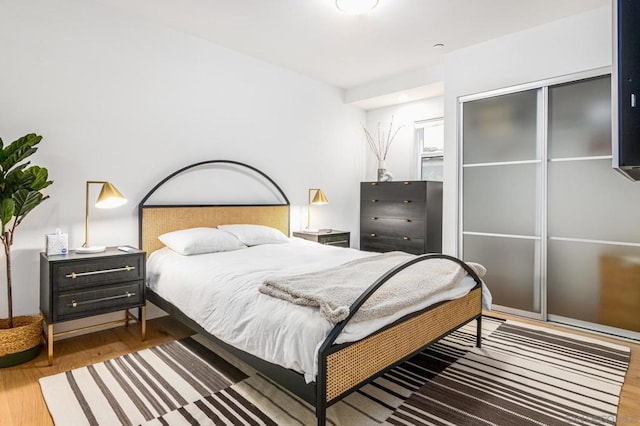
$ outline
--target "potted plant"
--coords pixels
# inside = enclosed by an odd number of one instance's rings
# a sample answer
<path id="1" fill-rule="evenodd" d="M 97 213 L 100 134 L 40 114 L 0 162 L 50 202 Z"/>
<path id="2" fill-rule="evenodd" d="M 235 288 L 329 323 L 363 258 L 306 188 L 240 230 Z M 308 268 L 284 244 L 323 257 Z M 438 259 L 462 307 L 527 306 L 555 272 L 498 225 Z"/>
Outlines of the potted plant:
<path id="1" fill-rule="evenodd" d="M 29 166 L 30 162 L 25 160 L 37 151 L 36 146 L 43 137 L 35 134 L 28 134 L 5 146 L 0 138 L 0 216 L 1 230 L 0 239 L 3 243 L 6 265 L 8 319 L 0 319 L 0 368 L 18 364 L 33 358 L 38 355 L 42 338 L 42 315 L 13 316 L 12 291 L 11 250 L 16 229 L 33 209 L 49 197 L 44 195 L 41 191 L 52 183 L 48 178 L 48 172 L 46 168 L 35 166 Z"/>

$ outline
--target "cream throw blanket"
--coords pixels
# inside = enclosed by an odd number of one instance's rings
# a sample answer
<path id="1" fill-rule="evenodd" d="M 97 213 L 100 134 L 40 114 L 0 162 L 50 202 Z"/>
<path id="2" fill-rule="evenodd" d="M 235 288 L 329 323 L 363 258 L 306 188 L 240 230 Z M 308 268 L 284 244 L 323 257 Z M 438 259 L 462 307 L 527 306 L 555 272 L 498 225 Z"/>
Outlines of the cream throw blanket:
<path id="1" fill-rule="evenodd" d="M 267 278 L 258 290 L 262 293 L 300 305 L 317 306 L 324 318 L 335 324 L 345 319 L 349 314 L 349 308 L 365 290 L 387 271 L 400 264 L 415 258 L 416 256 L 401 252 L 390 252 L 348 262 L 340 266 L 317 272 L 295 275 Z M 431 295 L 454 287 L 467 273 L 458 264 L 446 259 L 428 259 L 416 263 L 397 274 L 374 293 L 358 311 L 351 321 L 362 321 L 387 316 L 407 306 L 419 303 Z M 468 263 L 481 278 L 487 270 L 480 264 Z"/>

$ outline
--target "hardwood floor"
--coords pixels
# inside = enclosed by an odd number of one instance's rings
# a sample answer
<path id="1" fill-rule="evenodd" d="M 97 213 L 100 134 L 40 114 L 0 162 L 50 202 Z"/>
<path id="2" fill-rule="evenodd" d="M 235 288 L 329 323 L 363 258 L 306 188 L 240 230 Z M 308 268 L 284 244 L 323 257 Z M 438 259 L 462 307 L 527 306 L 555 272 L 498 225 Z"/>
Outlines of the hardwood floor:
<path id="1" fill-rule="evenodd" d="M 190 330 L 168 317 L 160 317 L 147 322 L 147 339 L 141 343 L 139 324 L 132 324 L 127 328 L 119 327 L 62 340 L 56 341 L 53 366 L 47 366 L 46 351 L 43 350 L 38 358 L 22 365 L 0 370 L 0 426 L 51 425 L 52 421 L 42 397 L 38 383 L 38 378 L 109 359 L 142 349 L 185 337 L 193 333 Z M 617 424 L 623 426 L 640 425 L 640 344 L 635 344 L 574 329 L 498 314 L 491 312 L 490 315 L 503 318 L 512 318 L 518 321 L 533 323 L 631 347 L 631 360 L 622 391 L 618 415 Z"/>

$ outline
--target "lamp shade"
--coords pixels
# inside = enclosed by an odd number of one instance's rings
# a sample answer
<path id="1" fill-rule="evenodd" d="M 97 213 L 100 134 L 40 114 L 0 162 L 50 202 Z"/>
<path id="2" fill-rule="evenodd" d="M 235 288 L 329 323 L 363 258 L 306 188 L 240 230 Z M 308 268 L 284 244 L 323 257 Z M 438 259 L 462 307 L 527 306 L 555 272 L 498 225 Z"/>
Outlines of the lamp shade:
<path id="1" fill-rule="evenodd" d="M 93 253 L 105 251 L 105 246 L 91 246 L 89 243 L 89 191 L 90 185 L 102 185 L 100 193 L 95 204 L 96 208 L 106 209 L 118 207 L 126 203 L 127 199 L 109 182 L 103 181 L 86 181 L 85 214 L 85 241 L 82 247 L 76 249 L 76 253 Z"/>
<path id="2" fill-rule="evenodd" d="M 323 205 L 328 203 L 328 198 L 327 200 L 326 196 L 321 189 L 318 189 L 315 194 L 311 202 L 311 204 L 318 205 Z"/>
<path id="3" fill-rule="evenodd" d="M 308 191 L 308 211 L 307 224 L 306 231 L 316 232 L 318 231 L 311 228 L 311 205 L 323 205 L 328 203 L 328 199 L 322 190 L 318 188 L 310 188 Z M 312 199 L 312 194 L 314 190 L 315 193 Z"/>
<path id="4" fill-rule="evenodd" d="M 96 208 L 113 208 L 118 207 L 126 203 L 127 199 L 109 182 L 104 182 L 102 188 L 95 204 Z"/>

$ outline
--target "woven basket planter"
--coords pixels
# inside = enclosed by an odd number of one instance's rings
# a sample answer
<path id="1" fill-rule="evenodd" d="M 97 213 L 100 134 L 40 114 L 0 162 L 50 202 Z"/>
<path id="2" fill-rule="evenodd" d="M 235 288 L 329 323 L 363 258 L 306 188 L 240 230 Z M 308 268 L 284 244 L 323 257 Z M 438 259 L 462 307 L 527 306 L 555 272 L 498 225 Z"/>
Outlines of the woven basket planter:
<path id="1" fill-rule="evenodd" d="M 5 367 L 21 363 L 33 358 L 38 355 L 42 341 L 42 316 L 38 315 L 31 315 L 27 316 L 17 316 L 13 318 L 14 328 L 8 328 L 8 319 L 0 319 L 0 367 Z"/>

